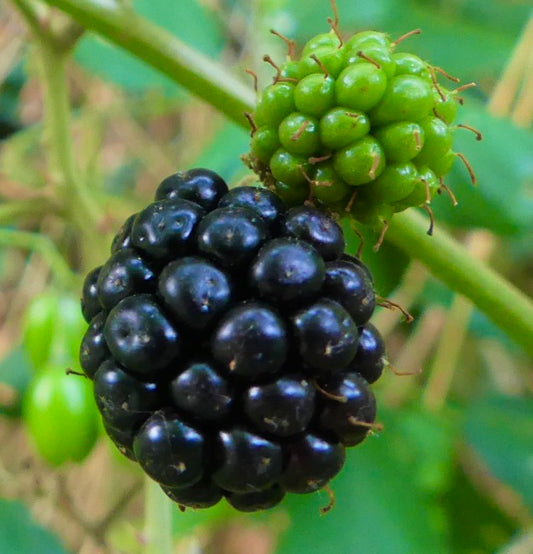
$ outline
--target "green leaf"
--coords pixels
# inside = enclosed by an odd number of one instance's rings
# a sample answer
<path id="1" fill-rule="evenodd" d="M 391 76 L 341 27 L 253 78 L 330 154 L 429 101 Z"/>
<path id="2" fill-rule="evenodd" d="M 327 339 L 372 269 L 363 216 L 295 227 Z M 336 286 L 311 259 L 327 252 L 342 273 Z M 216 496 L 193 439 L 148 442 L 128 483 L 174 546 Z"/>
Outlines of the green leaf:
<path id="1" fill-rule="evenodd" d="M 249 132 L 236 124 L 227 120 L 209 144 L 204 148 L 202 153 L 194 162 L 194 167 L 206 167 L 222 175 L 228 182 L 230 186 L 236 184 L 233 179 L 240 178 L 245 170 L 243 163 L 240 159 L 240 155 L 246 153 L 249 149 L 249 143 L 250 137 Z"/>
<path id="2" fill-rule="evenodd" d="M 491 398 L 483 399 L 471 405 L 466 413 L 465 434 L 466 441 L 477 453 L 494 476 L 513 488 L 520 496 L 529 509 L 533 511 L 533 469 L 532 456 L 533 434 L 533 397 L 512 397 L 498 396 Z"/>
<path id="3" fill-rule="evenodd" d="M 168 2 L 164 0 L 133 0 L 133 8 L 136 13 L 163 27 L 203 53 L 214 57 L 222 50 L 223 42 L 219 27 L 209 10 L 196 1 L 182 2 Z M 88 34 L 80 42 L 75 53 L 77 61 L 92 72 L 128 89 L 142 91 L 152 87 L 160 87 L 169 94 L 176 94 L 176 83 L 124 51 L 93 35 Z"/>
<path id="4" fill-rule="evenodd" d="M 395 38 L 417 27 L 423 30 L 422 34 L 411 39 L 398 49 L 411 51 L 465 80 L 494 80 L 502 70 L 518 35 L 527 18 L 530 7 L 526 5 L 504 3 L 493 0 L 470 2 L 454 2 L 415 0 L 377 0 L 370 2 L 363 0 L 337 0 L 341 31 L 346 34 L 368 29 L 374 29 L 387 32 Z M 286 25 L 292 37 L 302 43 L 318 32 L 327 32 L 326 18 L 332 14 L 328 1 L 317 4 L 300 0 L 288 0 L 283 7 L 284 18 L 290 13 L 292 25 Z"/>
<path id="5" fill-rule="evenodd" d="M 370 437 L 363 444 L 348 452 L 346 465 L 339 477 L 334 480 L 331 485 L 336 497 L 336 504 L 330 512 L 321 517 L 318 509 L 329 501 L 323 492 L 312 495 L 289 495 L 284 504 L 288 509 L 291 523 L 290 529 L 280 538 L 279 554 L 300 554 L 304 552 L 334 552 L 342 554 L 365 552 L 376 554 L 427 552 L 434 554 L 449 552 L 446 525 L 436 495 L 424 493 L 413 467 L 417 460 L 419 449 L 427 452 L 427 446 L 422 446 L 426 438 L 418 433 L 411 433 L 411 438 L 407 438 L 401 425 L 396 425 L 394 421 L 398 416 L 380 414 L 385 423 L 385 431 L 381 437 Z M 439 446 L 438 441 L 428 440 L 434 450 L 434 457 L 444 460 L 448 457 L 448 447 Z"/>
<path id="6" fill-rule="evenodd" d="M 0 389 L 4 391 L 0 396 L 0 415 L 5 415 L 16 416 L 20 415 L 21 403 L 24 394 L 29 384 L 33 374 L 28 360 L 21 347 L 17 347 L 10 352 L 7 356 L 0 361 Z"/>
<path id="7" fill-rule="evenodd" d="M 514 13 L 513 23 L 506 26 L 498 26 L 497 21 L 493 21 L 493 27 L 488 27 L 482 17 L 474 17 L 466 10 L 460 8 L 468 2 L 455 2 L 452 7 L 448 1 L 432 2 L 430 7 L 426 0 L 411 0 L 407 2 L 399 1 L 393 10 L 387 11 L 387 18 L 383 23 L 385 29 L 393 36 L 398 36 L 412 29 L 418 28 L 422 29 L 422 34 L 412 38 L 399 46 L 402 50 L 411 51 L 435 65 L 442 67 L 465 82 L 473 81 L 487 83 L 496 79 L 504 67 L 527 15 L 529 8 L 505 5 L 509 14 Z M 497 0 L 489 0 L 487 4 L 496 4 Z"/>
<path id="8" fill-rule="evenodd" d="M 404 409 L 397 421 L 398 430 L 404 441 L 408 444 L 411 458 L 411 466 L 414 479 L 420 490 L 432 494 L 438 494 L 447 490 L 451 481 L 454 461 L 454 443 L 458 429 L 457 421 L 448 414 L 437 414 L 424 411 L 418 406 L 411 409 Z"/>
<path id="9" fill-rule="evenodd" d="M 464 122 L 477 128 L 483 133 L 484 139 L 478 144 L 468 131 L 457 130 L 454 150 L 465 154 L 473 167 L 478 179 L 478 186 L 473 188 L 468 174 L 460 160 L 456 160 L 451 174 L 444 180 L 456 194 L 459 204 L 454 209 L 446 198 L 437 199 L 432 205 L 438 219 L 442 218 L 447 222 L 456 226 L 473 227 L 483 227 L 500 234 L 522 233 L 533 228 L 533 201 L 528 190 L 533 182 L 533 133 L 518 127 L 509 120 L 490 116 L 481 104 L 469 101 L 460 111 L 460 122 Z"/>
<path id="10" fill-rule="evenodd" d="M 0 499 L 0 552 L 4 553 L 29 554 L 67 554 L 67 552 L 56 537 L 47 530 L 36 523 L 24 505 L 18 502 L 10 501 L 4 499 Z"/>
<path id="11" fill-rule="evenodd" d="M 487 497 L 483 495 L 461 470 L 457 468 L 451 485 L 442 502 L 447 513 L 450 526 L 450 535 L 452 543 L 450 551 L 454 554 L 477 554 L 493 552 L 507 542 L 516 531 L 517 524 L 500 511 L 498 506 L 494 502 L 487 501 Z"/>
<path id="12" fill-rule="evenodd" d="M 0 140 L 6 137 L 20 126 L 20 122 L 18 114 L 19 108 L 19 96 L 25 81 L 25 76 L 22 63 L 19 62 L 10 72 L 0 85 Z"/>

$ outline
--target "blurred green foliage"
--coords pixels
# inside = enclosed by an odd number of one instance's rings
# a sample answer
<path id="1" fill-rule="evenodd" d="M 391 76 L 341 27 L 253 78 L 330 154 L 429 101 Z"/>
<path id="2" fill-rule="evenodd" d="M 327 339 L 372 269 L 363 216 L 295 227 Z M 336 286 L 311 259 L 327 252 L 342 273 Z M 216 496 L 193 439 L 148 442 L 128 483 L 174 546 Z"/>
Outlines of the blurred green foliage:
<path id="1" fill-rule="evenodd" d="M 447 553 L 476 554 L 501 550 L 519 533 L 527 531 L 533 509 L 533 406 L 530 368 L 520 352 L 477 311 L 468 324 L 470 331 L 457 372 L 457 382 L 452 386 L 441 409 L 431 412 L 424 403 L 424 388 L 431 376 L 422 376 L 397 402 L 386 403 L 402 385 L 391 373 L 376 389 L 384 431 L 348 454 L 347 466 L 332 484 L 337 502 L 329 514 L 321 516 L 318 509 L 329 501 L 324 493 L 288 498 L 274 513 L 288 515 L 288 527 L 279 533 L 279 554 L 318 552 L 390 554 Z M 507 62 L 531 9 L 530 3 L 487 0 L 337 0 L 343 32 L 374 28 L 398 36 L 417 27 L 424 33 L 408 40 L 404 47 L 466 81 L 477 81 L 480 87 L 463 95 L 468 99 L 460 119 L 482 131 L 485 140 L 478 144 L 468 132 L 457 134 L 456 150 L 467 154 L 478 175 L 479 187 L 473 188 L 465 168 L 457 162 L 447 181 L 453 188 L 460 204 L 454 209 L 445 197 L 434 202 L 437 221 L 460 233 L 484 227 L 498 239 L 497 262 L 515 276 L 530 274 L 533 224 L 533 133 L 505 119 L 489 115 L 484 105 Z M 327 29 L 326 18 L 331 15 L 330 3 L 301 0 L 236 0 L 172 2 L 161 0 L 132 0 L 132 9 L 173 33 L 211 57 L 220 58 L 223 54 L 231 60 L 227 69 L 244 75 L 245 67 L 259 62 L 266 46 L 275 44 L 267 31 L 273 26 L 301 44 L 311 36 Z M 153 70 L 99 38 L 87 34 L 74 52 L 76 61 L 91 75 L 98 75 L 124 93 L 139 124 L 145 123 L 147 98 L 159 99 L 162 115 L 187 108 L 188 94 Z M 189 165 L 207 166 L 232 180 L 246 175 L 238 156 L 247 151 L 248 134 L 230 122 L 219 125 L 192 156 L 183 155 Z M 11 536 L 0 530 L 0 552 L 61 554 L 64 550 L 32 523 L 21 505 L 0 500 L 0 529 L 14 528 L 19 533 Z M 376 257 L 371 251 L 372 237 L 367 237 L 364 257 L 374 271 L 379 294 L 394 293 L 410 260 L 387 244 Z M 176 531 L 181 538 L 199 528 L 220 526 L 236 515 L 231 508 L 222 505 L 206 512 L 175 512 Z M 108 172 L 105 185 L 119 197 L 127 194 L 144 164 L 133 158 Z M 27 365 L 17 348 L 0 365 L 0 381 L 22 392 L 29 379 Z M 417 313 L 436 305 L 448 308 L 453 294 L 433 280 L 418 297 Z M 14 112 L 11 89 L 2 90 L 2 119 Z M 490 347 L 501 354 L 501 364 L 488 364 L 481 351 Z M 248 520 L 268 525 L 276 532 L 276 518 L 271 515 L 249 516 Z M 27 149 L 32 128 L 13 138 Z M 188 146 L 179 126 L 171 140 Z M 501 502 L 500 490 L 511 491 L 509 502 Z M 79 112 L 81 122 L 91 106 L 86 105 Z M 347 247 L 354 253 L 358 246 L 354 240 Z M 18 159 L 15 150 L 1 155 Z M 405 330 L 395 340 L 410 339 Z M 22 170 L 14 164 L 13 175 L 19 176 Z"/>
<path id="2" fill-rule="evenodd" d="M 22 503 L 0 499 L 0 512 L 1 516 L 0 535 L 0 552 L 9 552 L 32 553 L 38 552 L 42 554 L 66 554 L 66 551 L 55 536 L 49 531 L 37 524 Z"/>

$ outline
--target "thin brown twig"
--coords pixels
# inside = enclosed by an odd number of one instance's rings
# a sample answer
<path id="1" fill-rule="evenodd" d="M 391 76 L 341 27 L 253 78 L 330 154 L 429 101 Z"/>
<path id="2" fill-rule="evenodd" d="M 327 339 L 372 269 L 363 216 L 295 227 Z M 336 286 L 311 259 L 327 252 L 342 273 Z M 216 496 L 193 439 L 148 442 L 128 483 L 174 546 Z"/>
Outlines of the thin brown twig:
<path id="1" fill-rule="evenodd" d="M 402 35 L 392 42 L 391 44 L 395 46 L 399 44 L 399 43 L 412 36 L 421 34 L 422 33 L 422 29 L 414 29 Z"/>

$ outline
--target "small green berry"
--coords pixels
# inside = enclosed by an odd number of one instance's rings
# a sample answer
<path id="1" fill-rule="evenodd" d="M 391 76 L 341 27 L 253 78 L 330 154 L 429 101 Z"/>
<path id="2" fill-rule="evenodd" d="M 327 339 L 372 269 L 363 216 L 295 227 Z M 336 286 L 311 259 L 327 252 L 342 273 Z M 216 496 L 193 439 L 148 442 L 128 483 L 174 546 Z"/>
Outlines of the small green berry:
<path id="1" fill-rule="evenodd" d="M 298 82 L 304 75 L 302 71 L 302 64 L 298 61 L 290 60 L 285 63 L 281 68 L 280 77 L 287 79 L 293 79 Z"/>
<path id="2" fill-rule="evenodd" d="M 280 146 L 277 129 L 272 127 L 259 127 L 254 133 L 251 140 L 251 150 L 255 157 L 265 164 L 268 164 L 273 154 Z"/>
<path id="3" fill-rule="evenodd" d="M 296 86 L 294 93 L 294 98 L 296 109 L 305 114 L 312 116 L 319 117 L 329 109 L 335 105 L 335 80 L 320 73 L 314 73 L 303 78 Z"/>
<path id="4" fill-rule="evenodd" d="M 351 38 L 347 40 L 345 46 L 350 49 L 360 49 L 365 46 L 375 45 L 387 48 L 391 47 L 390 37 L 385 33 L 369 30 L 371 31 L 365 31 L 354 34 Z"/>
<path id="5" fill-rule="evenodd" d="M 415 166 L 409 162 L 388 164 L 379 177 L 371 183 L 360 188 L 362 197 L 377 204 L 388 203 L 393 203 L 401 200 L 411 194 L 414 188 L 418 174 Z"/>
<path id="6" fill-rule="evenodd" d="M 424 145 L 425 135 L 423 128 L 419 124 L 403 121 L 384 126 L 378 129 L 374 132 L 374 136 L 378 139 L 384 151 L 388 161 L 399 162 L 406 162 L 416 157 L 421 151 Z"/>
<path id="7" fill-rule="evenodd" d="M 280 124 L 278 133 L 281 144 L 286 150 L 292 154 L 310 156 L 314 154 L 320 147 L 320 142 L 318 130 L 318 120 L 312 117 L 307 116 L 298 112 L 293 112 L 284 119 Z"/>
<path id="8" fill-rule="evenodd" d="M 294 206 L 303 204 L 309 196 L 309 188 L 307 183 L 287 184 L 281 181 L 276 181 L 274 185 L 275 191 L 276 193 L 287 206 Z"/>
<path id="9" fill-rule="evenodd" d="M 302 50 L 302 57 L 307 56 L 312 53 L 319 49 L 324 47 L 333 48 L 337 48 L 341 45 L 338 36 L 332 31 L 327 33 L 323 33 L 316 35 L 309 40 L 305 45 Z"/>
<path id="10" fill-rule="evenodd" d="M 394 202 L 394 207 L 396 212 L 402 211 L 410 207 L 419 206 L 429 201 L 436 193 L 439 187 L 439 182 L 434 172 L 426 166 L 423 166 L 418 169 L 418 173 L 413 191 L 407 196 L 398 202 Z"/>
<path id="11" fill-rule="evenodd" d="M 440 157 L 433 160 L 427 164 L 434 172 L 438 177 L 443 176 L 448 173 L 451 169 L 457 155 L 451 150 L 450 150 Z"/>
<path id="12" fill-rule="evenodd" d="M 390 82 L 386 90 L 380 103 L 369 114 L 374 125 L 383 125 L 397 121 L 412 121 L 416 122 L 430 115 L 433 104 L 433 98 L 431 84 L 422 78 L 415 75 L 405 75 L 395 76 Z"/>
<path id="13" fill-rule="evenodd" d="M 332 163 L 328 161 L 316 165 L 312 173 L 313 195 L 316 199 L 327 205 L 331 205 L 341 201 L 351 193 L 351 189 L 341 177 L 336 172 L 333 167 Z"/>
<path id="14" fill-rule="evenodd" d="M 395 64 L 395 75 L 401 75 L 405 74 L 418 76 L 430 82 L 431 82 L 431 76 L 427 67 L 427 64 L 420 58 L 414 54 L 402 52 L 397 52 L 392 55 L 392 59 Z"/>
<path id="15" fill-rule="evenodd" d="M 368 116 L 364 112 L 356 111 L 348 108 L 338 107 L 332 109 L 323 116 L 319 123 L 319 128 L 320 140 L 325 147 L 333 150 L 337 150 L 355 142 L 366 135 L 370 129 L 370 124 Z"/>
<path id="16" fill-rule="evenodd" d="M 433 114 L 449 125 L 455 120 L 458 108 L 458 104 L 453 95 L 443 87 L 440 87 L 442 92 L 445 97 L 444 101 L 438 92 L 434 91 L 434 101 Z"/>
<path id="17" fill-rule="evenodd" d="M 336 171 L 349 185 L 356 186 L 371 182 L 379 176 L 385 167 L 385 155 L 378 141 L 371 136 L 367 136 L 356 142 L 336 152 L 333 159 L 333 166 Z"/>
<path id="18" fill-rule="evenodd" d="M 432 168 L 432 161 L 443 156 L 452 146 L 453 139 L 452 132 L 449 126 L 440 119 L 436 117 L 428 117 L 420 122 L 424 135 L 424 146 L 416 158 L 417 165 L 428 165 Z"/>
<path id="19" fill-rule="evenodd" d="M 274 127 L 278 126 L 285 117 L 295 110 L 294 99 L 294 85 L 290 83 L 280 82 L 269 86 L 265 89 L 256 107 L 255 114 L 255 119 L 256 125 L 260 127 L 266 125 Z"/>
<path id="20" fill-rule="evenodd" d="M 308 172 L 309 166 L 306 158 L 293 155 L 281 147 L 273 155 L 270 161 L 270 167 L 273 177 L 277 180 L 289 186 L 308 185 L 303 172 Z"/>
<path id="21" fill-rule="evenodd" d="M 394 76 L 396 67 L 388 48 L 374 44 L 370 44 L 350 50 L 347 50 L 346 57 L 348 65 L 366 62 L 372 63 L 378 68 L 383 70 L 388 79 Z"/>
<path id="22" fill-rule="evenodd" d="M 369 62 L 365 62 L 349 66 L 341 72 L 336 82 L 336 92 L 337 102 L 341 105 L 357 110 L 366 111 L 374 107 L 382 98 L 387 87 L 387 78 L 385 72 Z"/>
<path id="23" fill-rule="evenodd" d="M 324 46 L 317 49 L 307 56 L 304 56 L 300 62 L 301 66 L 301 73 L 302 77 L 314 73 L 321 73 L 336 78 L 342 70 L 345 64 L 344 59 L 344 53 L 343 49 L 328 47 L 329 46 Z"/>
<path id="24" fill-rule="evenodd" d="M 370 226 L 376 229 L 381 229 L 384 223 L 390 221 L 394 214 L 394 209 L 392 205 L 388 204 L 377 204 L 366 199 L 357 198 L 351 208 L 350 212 L 357 221 Z"/>

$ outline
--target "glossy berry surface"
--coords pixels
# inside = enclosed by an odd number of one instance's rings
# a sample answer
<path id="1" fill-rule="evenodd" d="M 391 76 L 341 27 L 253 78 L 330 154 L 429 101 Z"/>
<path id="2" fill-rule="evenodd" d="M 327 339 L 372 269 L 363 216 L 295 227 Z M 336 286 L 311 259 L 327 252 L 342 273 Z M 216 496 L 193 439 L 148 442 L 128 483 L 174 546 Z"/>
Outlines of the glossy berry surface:
<path id="1" fill-rule="evenodd" d="M 359 336 L 355 323 L 345 309 L 335 301 L 328 299 L 321 299 L 301 310 L 293 318 L 293 326 L 299 351 L 303 360 L 316 371 L 339 372 L 353 359 L 358 348 Z"/>
<path id="2" fill-rule="evenodd" d="M 228 268 L 236 268 L 248 262 L 257 252 L 268 236 L 268 229 L 264 220 L 254 211 L 245 207 L 229 207 L 225 208 L 218 208 L 204 217 L 198 229 L 198 250 L 202 253 L 222 266 Z"/>
<path id="3" fill-rule="evenodd" d="M 203 470 L 204 454 L 204 437 L 200 432 L 184 423 L 173 413 L 169 411 L 157 411 L 147 420 L 136 435 L 133 445 L 135 456 L 141 466 L 153 479 L 162 484 L 172 487 L 183 487 L 193 485 L 201 479 Z"/>
<path id="4" fill-rule="evenodd" d="M 86 276 L 83 284 L 81 304 L 81 309 L 84 319 L 89 324 L 93 317 L 97 315 L 102 309 L 101 305 L 98 298 L 98 293 L 97 282 L 101 269 L 100 265 L 89 272 Z"/>
<path id="5" fill-rule="evenodd" d="M 150 292 L 154 288 L 155 278 L 155 274 L 144 259 L 134 250 L 130 248 L 123 248 L 114 253 L 102 267 L 99 273 L 96 285 L 98 297 L 102 309 L 109 310 L 115 306 L 120 300 L 138 292 Z"/>
<path id="6" fill-rule="evenodd" d="M 127 219 L 116 235 L 110 257 L 86 276 L 82 293 L 82 312 L 90 322 L 80 347 L 80 364 L 88 379 L 106 433 L 122 454 L 140 466 L 181 508 L 206 509 L 225 499 L 234 509 L 245 512 L 267 510 L 281 503 L 287 493 L 305 493 L 319 490 L 338 474 L 344 464 L 345 448 L 363 441 L 375 416 L 375 399 L 368 385 L 379 377 L 386 362 L 383 341 L 369 321 L 376 304 L 372 276 L 363 262 L 344 253 L 344 235 L 336 220 L 318 207 L 300 206 L 290 208 L 269 189 L 242 185 L 225 192 L 222 179 L 204 169 L 180 172 L 161 182 L 154 202 Z M 306 105 L 306 93 L 318 87 L 324 94 L 324 113 L 330 113 L 327 86 L 320 88 L 313 77 L 299 93 L 299 105 Z M 331 162 L 312 174 L 318 179 L 339 181 Z M 274 87 L 272 94 L 282 94 L 274 119 L 279 119 L 289 105 L 282 102 L 291 87 Z M 323 44 L 316 50 L 330 67 L 338 63 L 337 53 L 330 58 Z"/>
<path id="7" fill-rule="evenodd" d="M 105 313 L 99 312 L 91 321 L 89 326 L 83 337 L 80 347 L 80 365 L 85 374 L 89 377 L 92 378 L 98 369 L 101 363 L 111 356 L 104 335 Z"/>
<path id="8" fill-rule="evenodd" d="M 125 221 L 119 230 L 116 234 L 112 241 L 111 248 L 111 254 L 113 254 L 120 250 L 124 248 L 129 248 L 132 246 L 131 239 L 131 232 L 135 218 L 136 218 L 137 214 L 136 213 L 129 216 Z"/>
<path id="9" fill-rule="evenodd" d="M 313 416 L 315 404 L 315 390 L 309 381 L 302 376 L 287 376 L 270 383 L 250 387 L 244 394 L 244 412 L 248 418 L 261 431 L 280 437 L 291 436 L 303 431 L 307 428 Z"/>
<path id="10" fill-rule="evenodd" d="M 163 400 L 159 385 L 154 382 L 148 382 L 142 381 L 127 373 L 111 359 L 102 363 L 94 376 L 94 394 L 96 403 L 105 423 L 113 427 L 127 429 L 134 433 L 148 417 L 150 413 L 163 405 Z"/>
<path id="11" fill-rule="evenodd" d="M 230 492 L 226 494 L 226 498 L 229 504 L 239 511 L 244 512 L 252 512 L 270 509 L 279 504 L 283 499 L 285 495 L 285 490 L 278 484 L 272 485 L 272 487 L 257 491 L 245 493 L 240 493 Z"/>
<path id="12" fill-rule="evenodd" d="M 369 322 L 360 329 L 360 336 L 358 350 L 350 365 L 353 370 L 358 372 L 367 382 L 371 384 L 378 380 L 382 373 L 385 366 L 386 354 L 386 349 L 384 341 L 376 327 Z"/>
<path id="13" fill-rule="evenodd" d="M 159 278 L 159 293 L 163 300 L 165 305 L 172 313 L 180 324 L 185 325 L 193 329 L 202 329 L 212 324 L 221 313 L 229 306 L 231 299 L 231 290 L 229 278 L 224 271 L 203 258 L 197 257 L 185 257 L 169 263 L 162 271 Z"/>
<path id="14" fill-rule="evenodd" d="M 275 230 L 279 224 L 281 217 L 285 210 L 284 206 L 279 197 L 266 188 L 245 186 L 233 187 L 219 202 L 219 207 L 229 207 L 233 208 L 238 207 L 251 209 L 259 215 L 269 226 Z"/>
<path id="15" fill-rule="evenodd" d="M 194 509 L 208 508 L 215 505 L 221 500 L 223 495 L 222 490 L 209 479 L 203 479 L 194 484 L 186 487 L 170 487 L 162 485 L 161 488 L 168 497 L 182 507 L 188 507 Z"/>
<path id="16" fill-rule="evenodd" d="M 162 260 L 178 253 L 183 255 L 192 249 L 195 237 L 196 226 L 205 212 L 199 205 L 184 199 L 172 199 L 155 202 L 148 206 L 137 215 L 134 221 L 131 233 L 131 240 L 133 245 L 147 256 L 156 260 Z"/>
<path id="17" fill-rule="evenodd" d="M 260 297 L 277 304 L 299 301 L 312 297 L 321 288 L 325 274 L 325 263 L 316 250 L 306 242 L 296 239 L 281 238 L 271 240 L 260 251 L 252 264 L 250 281 Z"/>
<path id="18" fill-rule="evenodd" d="M 332 442 L 313 434 L 306 434 L 305 436 L 291 444 L 288 450 L 288 462 L 280 481 L 281 485 L 289 492 L 300 493 L 309 493 L 318 490 L 328 483 L 341 469 L 344 463 L 345 455 L 344 447 L 340 443 Z"/>
<path id="19" fill-rule="evenodd" d="M 221 431 L 218 436 L 217 453 L 219 461 L 213 475 L 213 481 L 226 491 L 241 493 L 251 492 L 269 487 L 277 481 L 282 471 L 283 465 L 281 446 L 258 435 L 239 428 L 235 428 L 228 431 Z"/>
<path id="20" fill-rule="evenodd" d="M 332 376 L 320 382 L 320 386 L 332 396 L 323 398 L 319 417 L 321 428 L 326 432 L 333 433 L 337 439 L 347 446 L 353 446 L 365 439 L 370 427 L 363 425 L 373 423 L 376 415 L 376 404 L 374 396 L 364 378 L 360 374 L 347 372 L 342 374 Z M 334 397 L 343 400 L 338 402 Z"/>
<path id="21" fill-rule="evenodd" d="M 166 367 L 179 354 L 179 336 L 177 330 L 165 315 L 153 295 L 139 294 L 125 298 L 111 310 L 107 318 L 104 329 L 105 340 L 112 354 L 116 360 L 132 371 L 141 374 L 146 374 Z"/>
<path id="22" fill-rule="evenodd" d="M 175 406 L 196 419 L 207 422 L 225 419 L 229 415 L 233 402 L 233 397 L 230 384 L 215 369 L 211 363 L 196 361 L 185 367 L 183 371 L 170 382 L 170 394 Z"/>
<path id="23" fill-rule="evenodd" d="M 228 190 L 227 184 L 222 177 L 213 171 L 203 168 L 197 168 L 183 172 L 179 172 L 168 177 L 161 182 L 156 191 L 155 196 L 156 200 L 175 199 L 179 198 L 188 200 L 197 204 L 209 211 L 215 208 L 222 197 Z"/>
<path id="24" fill-rule="evenodd" d="M 277 372 L 285 361 L 288 347 L 286 326 L 277 313 L 264 304 L 251 302 L 236 307 L 228 311 L 212 335 L 211 349 L 214 358 L 230 375 L 252 378 L 265 374 Z"/>
<path id="25" fill-rule="evenodd" d="M 322 211 L 306 206 L 301 206 L 289 209 L 284 219 L 282 227 L 282 233 L 287 236 L 296 238 L 311 244 L 324 260 L 329 260 L 338 258 L 344 251 L 345 245 L 342 230 L 339 225 Z"/>
<path id="26" fill-rule="evenodd" d="M 375 295 L 372 284 L 365 269 L 351 261 L 339 259 L 326 263 L 326 274 L 323 288 L 325 295 L 341 304 L 349 314 L 356 325 L 359 326 L 364 324 L 370 319 L 375 307 Z"/>

